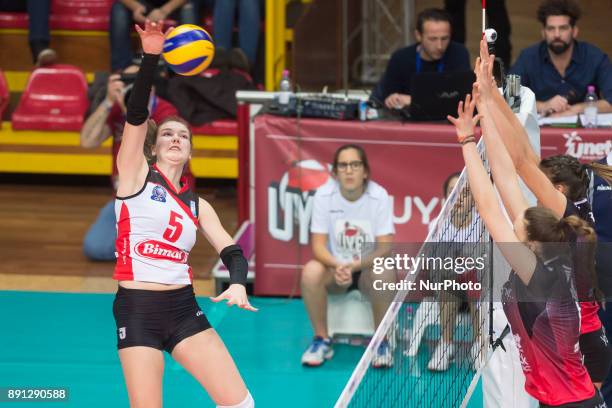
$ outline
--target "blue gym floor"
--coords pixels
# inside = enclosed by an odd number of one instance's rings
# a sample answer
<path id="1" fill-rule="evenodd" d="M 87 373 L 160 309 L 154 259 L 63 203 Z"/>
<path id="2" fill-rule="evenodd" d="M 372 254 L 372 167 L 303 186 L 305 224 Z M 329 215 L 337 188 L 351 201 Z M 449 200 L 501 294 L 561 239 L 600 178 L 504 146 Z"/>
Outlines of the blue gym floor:
<path id="1" fill-rule="evenodd" d="M 128 399 L 116 350 L 115 326 L 112 314 L 113 294 L 80 294 L 0 291 L 1 332 L 0 337 L 0 387 L 69 387 L 69 403 L 0 403 L 0 407 L 128 407 Z M 260 309 L 256 314 L 210 302 L 207 298 L 198 298 L 199 303 L 213 325 L 220 334 L 235 360 L 255 400 L 258 407 L 332 407 L 363 352 L 363 348 L 344 345 L 335 345 L 335 357 L 320 368 L 303 368 L 299 358 L 313 335 L 301 300 L 266 298 L 252 298 L 251 303 Z M 164 407 L 215 407 L 197 382 L 167 357 L 164 379 Z M 439 376 L 428 373 L 425 367 L 427 363 L 425 355 L 420 374 L 431 376 L 432 385 L 442 380 Z M 471 408 L 482 407 L 478 390 L 470 404 Z"/>

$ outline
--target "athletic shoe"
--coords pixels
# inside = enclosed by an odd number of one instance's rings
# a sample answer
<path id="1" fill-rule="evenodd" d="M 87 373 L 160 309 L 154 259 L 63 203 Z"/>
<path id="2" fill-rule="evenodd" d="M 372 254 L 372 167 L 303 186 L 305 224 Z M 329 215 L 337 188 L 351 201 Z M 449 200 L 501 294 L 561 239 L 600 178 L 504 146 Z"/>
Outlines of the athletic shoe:
<path id="1" fill-rule="evenodd" d="M 377 350 L 376 354 L 372 360 L 371 366 L 374 368 L 387 368 L 392 367 L 394 362 L 393 359 L 393 353 L 390 346 L 388 341 L 386 339 L 381 342 Z"/>
<path id="2" fill-rule="evenodd" d="M 428 364 L 428 369 L 432 371 L 445 371 L 449 369 L 450 364 L 454 357 L 456 347 L 453 341 L 449 343 L 441 339 L 436 347 L 432 356 Z"/>
<path id="3" fill-rule="evenodd" d="M 320 366 L 326 360 L 331 359 L 333 355 L 332 342 L 331 338 L 325 339 L 319 336 L 315 336 L 311 344 L 305 352 L 303 353 L 301 361 L 303 365 L 312 366 Z"/>

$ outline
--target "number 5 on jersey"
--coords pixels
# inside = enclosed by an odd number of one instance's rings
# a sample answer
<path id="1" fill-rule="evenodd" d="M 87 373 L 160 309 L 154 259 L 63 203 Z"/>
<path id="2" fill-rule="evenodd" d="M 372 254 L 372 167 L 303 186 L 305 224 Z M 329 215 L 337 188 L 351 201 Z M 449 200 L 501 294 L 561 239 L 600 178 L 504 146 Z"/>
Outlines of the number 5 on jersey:
<path id="1" fill-rule="evenodd" d="M 164 239 L 170 242 L 176 242 L 182 234 L 183 227 L 180 221 L 183 217 L 179 214 L 173 211 L 172 210 L 170 214 L 169 227 L 165 231 L 163 235 Z"/>

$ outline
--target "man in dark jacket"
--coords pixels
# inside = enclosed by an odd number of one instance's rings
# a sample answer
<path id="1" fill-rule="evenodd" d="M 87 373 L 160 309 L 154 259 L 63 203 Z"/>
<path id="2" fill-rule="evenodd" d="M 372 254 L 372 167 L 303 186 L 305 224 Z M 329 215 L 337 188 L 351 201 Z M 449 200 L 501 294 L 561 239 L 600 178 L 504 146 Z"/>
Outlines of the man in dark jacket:
<path id="1" fill-rule="evenodd" d="M 411 104 L 410 89 L 412 75 L 421 72 L 438 72 L 467 71 L 471 70 L 468 51 L 463 45 L 450 41 L 451 35 L 451 20 L 449 15 L 441 9 L 427 9 L 420 13 L 417 19 L 417 29 L 415 33 L 418 43 L 395 51 L 391 57 L 384 75 L 372 93 L 372 98 L 390 109 L 401 109 Z"/>

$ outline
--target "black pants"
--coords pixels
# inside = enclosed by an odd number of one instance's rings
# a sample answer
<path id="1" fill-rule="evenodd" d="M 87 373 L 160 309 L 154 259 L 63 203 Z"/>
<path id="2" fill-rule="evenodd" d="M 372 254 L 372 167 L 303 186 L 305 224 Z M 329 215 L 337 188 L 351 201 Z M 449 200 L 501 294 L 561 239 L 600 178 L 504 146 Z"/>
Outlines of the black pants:
<path id="1" fill-rule="evenodd" d="M 593 382 L 604 382 L 610 370 L 612 362 L 612 349 L 609 345 L 604 326 L 596 331 L 580 335 L 579 342 L 581 351 L 583 355 L 583 362 Z"/>
<path id="2" fill-rule="evenodd" d="M 496 51 L 496 56 L 500 58 L 504 63 L 506 72 L 510 69 L 511 57 L 511 41 L 510 43 L 511 27 L 509 17 L 504 0 L 491 0 L 487 2 L 487 11 L 488 27 L 494 28 L 498 34 L 498 38 L 495 45 Z M 465 15 L 466 7 L 466 0 L 444 0 L 445 9 L 451 16 L 453 22 L 452 27 L 452 40 L 461 43 L 465 43 L 466 35 L 466 19 Z"/>

